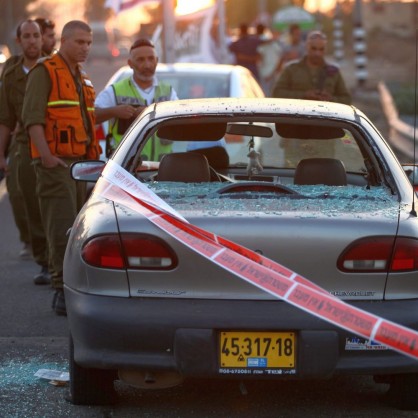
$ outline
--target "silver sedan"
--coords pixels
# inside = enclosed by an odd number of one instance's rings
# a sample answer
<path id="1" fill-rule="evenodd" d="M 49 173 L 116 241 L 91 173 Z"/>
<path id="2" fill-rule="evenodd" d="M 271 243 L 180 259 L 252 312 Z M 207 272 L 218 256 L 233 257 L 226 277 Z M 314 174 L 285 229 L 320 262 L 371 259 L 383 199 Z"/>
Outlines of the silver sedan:
<path id="1" fill-rule="evenodd" d="M 377 381 L 390 384 L 389 396 L 400 408 L 418 408 L 418 338 L 418 221 L 415 209 L 416 197 L 411 183 L 390 147 L 365 115 L 354 107 L 324 102 L 272 99 L 222 99 L 168 101 L 148 107 L 131 127 L 109 162 L 78 162 L 71 168 L 74 179 L 98 182 L 71 230 L 64 266 L 65 295 L 71 336 L 71 393 L 74 404 L 104 403 L 114 399 L 116 379 L 144 388 L 162 388 L 174 385 L 189 377 L 256 379 L 323 379 L 336 374 L 372 374 Z"/>

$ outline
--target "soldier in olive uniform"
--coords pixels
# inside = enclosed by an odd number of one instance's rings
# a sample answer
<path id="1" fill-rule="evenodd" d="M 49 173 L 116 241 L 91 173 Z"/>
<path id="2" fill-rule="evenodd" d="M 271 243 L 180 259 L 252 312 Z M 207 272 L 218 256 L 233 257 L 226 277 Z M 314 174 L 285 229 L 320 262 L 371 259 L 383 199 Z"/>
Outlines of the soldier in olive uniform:
<path id="1" fill-rule="evenodd" d="M 36 177 L 30 154 L 27 134 L 23 127 L 21 116 L 26 84 L 26 75 L 41 56 L 42 37 L 39 25 L 34 20 L 26 20 L 19 25 L 17 34 L 19 43 L 22 49 L 22 55 L 17 62 L 9 67 L 3 75 L 0 93 L 0 168 L 8 169 L 5 157 L 5 151 L 10 140 L 10 133 L 15 130 L 14 144 L 15 152 L 12 163 L 16 164 L 18 188 L 22 195 L 29 231 L 31 246 L 34 259 L 41 267 L 41 272 L 34 277 L 34 284 L 50 284 L 48 269 L 48 255 L 46 238 L 42 224 L 38 198 L 36 191 Z"/>
<path id="2" fill-rule="evenodd" d="M 306 45 L 306 54 L 302 59 L 290 62 L 285 68 L 281 74 L 273 90 L 272 97 L 330 101 L 342 103 L 351 104 L 351 96 L 346 86 L 338 67 L 334 65 L 327 63 L 324 58 L 327 42 L 326 35 L 319 31 L 313 31 L 308 35 Z"/>
<path id="3" fill-rule="evenodd" d="M 32 255 L 30 234 L 28 224 L 28 219 L 22 193 L 18 185 L 17 170 L 17 164 L 14 157 L 16 153 L 18 142 L 13 139 L 14 132 L 12 132 L 8 144 L 4 143 L 0 145 L 0 155 L 4 156 L 7 160 L 6 184 L 9 198 L 15 223 L 19 233 L 19 240 L 23 243 L 23 247 L 19 254 L 20 258 L 31 258 Z M 35 19 L 40 27 L 42 34 L 42 56 L 49 55 L 55 51 L 56 38 L 55 37 L 55 23 L 51 20 L 39 17 Z M 12 55 L 5 63 L 2 70 L 2 78 L 8 69 L 21 61 L 23 55 Z M 17 43 L 20 44 L 21 30 L 21 26 L 24 22 L 17 27 Z M 37 280 L 42 282 L 42 277 Z M 3 150 L 3 146 L 8 148 Z M 5 168 L 0 167 L 0 169 L 5 170 Z"/>
<path id="4" fill-rule="evenodd" d="M 94 107 L 95 92 L 92 84 L 79 63 L 86 61 L 92 42 L 92 30 L 85 22 L 74 20 L 65 24 L 62 31 L 59 51 L 49 57 L 41 59 L 29 73 L 22 112 L 22 118 L 30 137 L 32 158 L 36 174 L 36 183 L 43 221 L 48 241 L 52 268 L 51 275 L 51 283 L 55 290 L 52 305 L 54 312 L 58 315 L 66 315 L 66 310 L 63 279 L 63 263 L 68 237 L 67 232 L 71 228 L 79 210 L 85 201 L 85 185 L 74 181 L 70 174 L 70 167 L 73 162 L 86 159 L 99 159 L 100 148 L 97 142 L 94 128 L 95 124 Z"/>
<path id="5" fill-rule="evenodd" d="M 55 47 L 56 43 L 55 22 L 51 20 L 46 18 L 39 17 L 35 19 L 41 29 L 42 35 L 42 56 L 48 56 L 56 52 Z"/>
<path id="6" fill-rule="evenodd" d="M 18 186 L 17 175 L 17 164 L 15 164 L 14 156 L 16 152 L 16 142 L 12 138 L 15 133 L 12 132 L 7 143 L 0 142 L 0 168 L 6 176 L 5 180 L 14 220 L 19 233 L 19 238 L 23 246 L 18 256 L 23 259 L 30 258 L 31 254 L 30 237 L 27 217 L 22 194 Z M 4 64 L 2 71 L 1 80 L 3 80 L 3 76 L 5 72 L 19 61 L 20 57 L 19 55 L 12 55 Z M 1 160 L 1 156 L 3 156 L 5 160 Z"/>
<path id="7" fill-rule="evenodd" d="M 326 35 L 319 31 L 313 31 L 308 35 L 306 45 L 306 54 L 302 59 L 288 63 L 281 74 L 273 90 L 272 96 L 278 98 L 287 98 L 336 102 L 346 104 L 351 104 L 351 96 L 348 90 L 338 67 L 334 65 L 327 63 L 324 58 L 327 42 Z M 291 139 L 282 139 L 280 144 L 284 151 L 285 164 L 291 167 L 295 167 L 299 160 L 305 156 L 311 149 L 310 141 L 295 141 Z M 329 157 L 333 157 L 335 152 L 335 144 L 328 146 L 327 152 Z"/>

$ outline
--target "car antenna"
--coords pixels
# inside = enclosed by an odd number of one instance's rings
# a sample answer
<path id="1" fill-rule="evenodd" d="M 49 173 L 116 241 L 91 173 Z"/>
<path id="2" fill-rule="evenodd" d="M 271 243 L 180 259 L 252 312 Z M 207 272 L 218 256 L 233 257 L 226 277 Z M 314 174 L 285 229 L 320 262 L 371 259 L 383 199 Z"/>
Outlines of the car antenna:
<path id="1" fill-rule="evenodd" d="M 416 149 L 416 141 L 417 119 L 417 88 L 418 66 L 418 28 L 416 31 L 416 42 L 415 53 L 416 57 L 415 68 L 415 77 L 414 112 L 414 129 L 413 140 L 414 144 L 413 151 L 413 157 L 414 167 L 412 175 L 412 185 L 416 184 L 415 183 L 415 179 Z M 417 213 L 415 209 L 415 202 L 416 192 L 413 185 L 413 194 L 412 209 L 410 213 L 413 216 L 417 217 Z"/>

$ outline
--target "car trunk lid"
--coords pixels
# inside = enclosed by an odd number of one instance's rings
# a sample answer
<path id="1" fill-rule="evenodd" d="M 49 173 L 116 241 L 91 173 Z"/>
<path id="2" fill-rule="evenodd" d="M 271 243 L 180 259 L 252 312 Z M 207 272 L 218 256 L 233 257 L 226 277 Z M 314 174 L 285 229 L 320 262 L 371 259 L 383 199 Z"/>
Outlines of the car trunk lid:
<path id="1" fill-rule="evenodd" d="M 387 277 L 387 272 L 348 272 L 337 269 L 337 260 L 345 249 L 356 240 L 377 235 L 395 237 L 398 226 L 399 203 L 383 189 L 365 192 L 359 187 L 345 193 L 345 197 L 319 189 L 312 195 L 279 197 L 235 198 L 231 195 L 225 198 L 213 198 L 210 193 L 192 196 L 192 192 L 161 194 L 172 207 L 181 213 L 191 224 L 218 235 L 256 252 L 296 272 L 335 295 L 344 299 L 383 299 Z M 175 251 L 179 261 L 174 270 L 160 271 L 128 270 L 131 296 L 236 299 L 272 299 L 271 295 L 245 281 L 194 251 L 145 219 L 138 220 L 120 213 L 120 227 L 122 232 L 136 230 L 159 236 Z"/>

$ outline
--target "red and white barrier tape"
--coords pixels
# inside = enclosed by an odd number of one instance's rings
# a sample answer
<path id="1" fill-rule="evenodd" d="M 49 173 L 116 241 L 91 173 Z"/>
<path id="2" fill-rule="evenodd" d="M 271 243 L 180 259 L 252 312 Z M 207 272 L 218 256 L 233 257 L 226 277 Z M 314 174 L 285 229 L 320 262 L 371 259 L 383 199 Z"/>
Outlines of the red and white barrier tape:
<path id="1" fill-rule="evenodd" d="M 102 196 L 130 208 L 144 216 L 161 229 L 194 251 L 207 258 L 217 265 L 259 288 L 315 316 L 353 333 L 387 346 L 405 355 L 418 359 L 418 332 L 384 319 L 352 306 L 335 297 L 303 277 L 279 264 L 235 243 L 190 224 L 166 203 L 128 172 L 110 160 L 104 170 L 103 176 L 108 182 L 108 186 L 97 190 Z"/>

